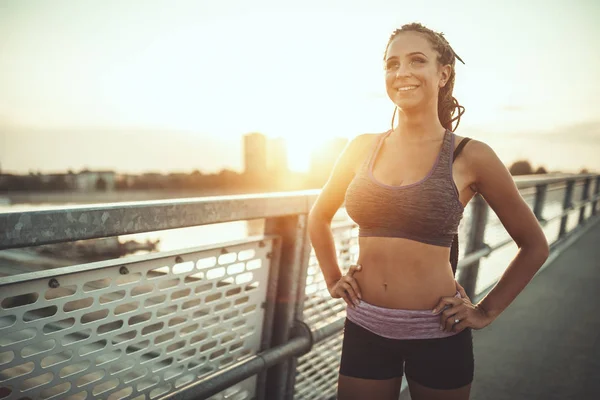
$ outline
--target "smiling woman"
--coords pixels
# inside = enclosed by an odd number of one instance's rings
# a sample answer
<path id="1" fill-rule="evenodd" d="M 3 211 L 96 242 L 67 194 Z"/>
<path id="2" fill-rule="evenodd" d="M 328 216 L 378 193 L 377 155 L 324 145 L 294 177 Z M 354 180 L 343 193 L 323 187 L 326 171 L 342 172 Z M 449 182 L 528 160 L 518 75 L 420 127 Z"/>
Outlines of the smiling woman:
<path id="1" fill-rule="evenodd" d="M 537 220 L 519 193 L 508 171 L 493 150 L 485 143 L 456 135 L 453 131 L 458 125 L 464 110 L 453 95 L 457 55 L 443 36 L 417 23 L 405 25 L 393 32 L 386 46 L 384 55 L 386 92 L 394 107 L 391 130 L 380 133 L 359 135 L 346 147 L 312 209 L 309 218 L 309 235 L 329 290 L 333 298 L 343 298 L 348 305 L 338 382 L 338 399 L 343 400 L 370 398 L 397 399 L 402 376 L 406 375 L 412 400 L 468 400 L 474 373 L 474 362 L 471 329 L 481 329 L 488 325 L 509 305 L 542 265 L 548 254 L 548 244 Z M 457 232 L 465 207 L 476 194 L 482 195 L 521 250 L 498 283 L 480 303 L 474 305 L 455 279 Z M 331 229 L 332 216 L 344 202 L 349 215 L 359 227 L 359 254 L 357 262 L 344 276 L 340 271 Z"/>

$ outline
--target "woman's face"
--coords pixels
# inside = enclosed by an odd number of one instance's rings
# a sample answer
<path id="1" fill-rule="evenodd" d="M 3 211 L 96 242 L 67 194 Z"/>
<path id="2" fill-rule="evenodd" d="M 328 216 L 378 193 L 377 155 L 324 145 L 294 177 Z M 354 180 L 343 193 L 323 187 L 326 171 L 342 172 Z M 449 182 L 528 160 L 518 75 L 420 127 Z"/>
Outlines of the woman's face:
<path id="1" fill-rule="evenodd" d="M 431 46 L 428 40 L 421 34 L 417 32 L 405 32 L 397 35 L 390 43 L 387 50 L 384 64 L 385 72 L 386 91 L 390 99 L 399 107 L 404 110 L 416 108 L 426 107 L 430 104 L 434 104 L 437 110 L 437 101 L 439 89 L 447 82 L 452 66 L 440 66 L 437 60 L 438 54 Z"/>

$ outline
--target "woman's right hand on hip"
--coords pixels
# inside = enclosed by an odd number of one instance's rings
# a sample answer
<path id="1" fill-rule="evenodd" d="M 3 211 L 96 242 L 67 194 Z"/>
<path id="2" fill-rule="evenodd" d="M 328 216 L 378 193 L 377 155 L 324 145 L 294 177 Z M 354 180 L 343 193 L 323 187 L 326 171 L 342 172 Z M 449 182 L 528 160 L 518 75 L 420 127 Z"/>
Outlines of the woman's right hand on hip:
<path id="1" fill-rule="evenodd" d="M 354 277 L 354 273 L 362 271 L 362 266 L 360 265 L 352 265 L 346 274 L 331 286 L 328 286 L 329 293 L 334 298 L 343 298 L 346 303 L 351 307 L 358 306 L 362 297 L 358 283 Z"/>

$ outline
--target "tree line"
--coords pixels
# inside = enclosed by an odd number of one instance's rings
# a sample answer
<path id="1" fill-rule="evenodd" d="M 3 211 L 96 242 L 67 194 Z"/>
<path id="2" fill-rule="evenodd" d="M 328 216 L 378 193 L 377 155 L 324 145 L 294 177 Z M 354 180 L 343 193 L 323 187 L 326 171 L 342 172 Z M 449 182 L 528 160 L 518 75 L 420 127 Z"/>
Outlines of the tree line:
<path id="1" fill-rule="evenodd" d="M 294 177 L 282 175 L 275 179 L 273 173 L 262 176 L 255 176 L 224 169 L 217 173 L 211 174 L 204 174 L 197 170 L 187 173 L 172 173 L 168 174 L 148 173 L 134 176 L 116 175 L 114 186 L 115 190 L 168 190 L 191 189 L 246 189 L 269 190 L 281 190 L 282 182 L 293 178 L 293 186 L 285 185 L 287 189 L 298 190 L 320 188 L 326 181 L 330 171 L 320 171 L 319 177 L 313 177 L 307 174 L 300 180 L 298 173 Z M 46 176 L 39 173 L 31 173 L 27 175 L 0 174 L 0 192 L 17 191 L 67 191 L 75 189 L 67 177 L 71 174 Z M 528 160 L 519 160 L 512 163 L 508 168 L 512 176 L 549 173 L 544 166 L 533 167 Z M 95 191 L 107 190 L 107 182 L 100 176 L 95 185 Z M 583 169 L 578 173 L 588 173 L 588 169 Z"/>

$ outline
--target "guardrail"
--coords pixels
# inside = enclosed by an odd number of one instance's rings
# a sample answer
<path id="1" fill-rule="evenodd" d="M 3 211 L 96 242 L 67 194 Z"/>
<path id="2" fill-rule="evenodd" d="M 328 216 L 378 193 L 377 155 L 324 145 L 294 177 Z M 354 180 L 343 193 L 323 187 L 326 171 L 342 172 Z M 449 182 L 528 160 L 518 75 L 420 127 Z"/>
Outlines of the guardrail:
<path id="1" fill-rule="evenodd" d="M 265 219 L 264 234 L 231 242 L 61 268 L 0 278 L 0 399 L 34 398 L 183 399 L 319 399 L 334 397 L 346 304 L 329 296 L 306 232 L 306 217 L 319 191 L 297 192 L 74 207 L 68 209 L 0 214 L 0 250 L 233 221 Z M 529 200 L 553 247 L 592 216 L 596 220 L 600 175 L 589 174 L 556 177 L 528 176 L 514 179 L 523 196 Z M 513 242 L 505 238 L 490 244 L 486 230 L 499 225 L 479 195 L 468 205 L 461 227 L 466 237 L 464 256 L 460 259 L 457 277 L 471 296 L 476 295 L 481 261 Z M 339 262 L 345 272 L 358 256 L 357 228 L 350 220 L 341 220 L 333 226 Z M 550 208 L 557 210 L 551 217 L 546 215 Z"/>

